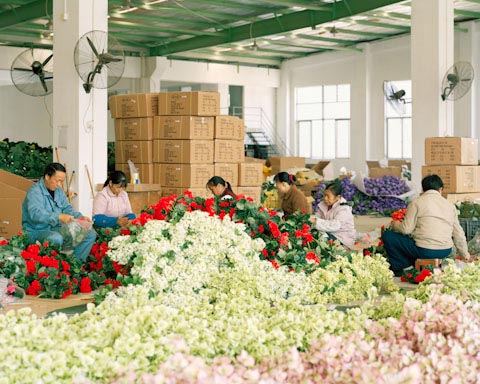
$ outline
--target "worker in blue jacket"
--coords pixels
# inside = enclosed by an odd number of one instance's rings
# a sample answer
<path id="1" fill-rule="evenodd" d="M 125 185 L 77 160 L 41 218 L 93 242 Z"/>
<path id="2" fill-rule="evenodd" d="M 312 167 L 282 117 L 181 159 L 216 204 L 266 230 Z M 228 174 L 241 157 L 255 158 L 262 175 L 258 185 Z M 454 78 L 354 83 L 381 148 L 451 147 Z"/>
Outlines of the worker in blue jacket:
<path id="1" fill-rule="evenodd" d="M 66 169 L 59 163 L 50 163 L 45 168 L 43 177 L 29 189 L 23 202 L 22 207 L 22 226 L 24 231 L 28 233 L 30 242 L 47 242 L 63 247 L 64 239 L 60 232 L 61 224 L 67 224 L 77 219 L 81 218 L 91 222 L 91 218 L 83 216 L 80 212 L 76 212 L 68 201 L 66 196 L 61 186 L 66 178 Z M 80 262 L 85 262 L 96 239 L 96 231 L 90 230 L 80 244 L 73 249 L 73 253 Z"/>

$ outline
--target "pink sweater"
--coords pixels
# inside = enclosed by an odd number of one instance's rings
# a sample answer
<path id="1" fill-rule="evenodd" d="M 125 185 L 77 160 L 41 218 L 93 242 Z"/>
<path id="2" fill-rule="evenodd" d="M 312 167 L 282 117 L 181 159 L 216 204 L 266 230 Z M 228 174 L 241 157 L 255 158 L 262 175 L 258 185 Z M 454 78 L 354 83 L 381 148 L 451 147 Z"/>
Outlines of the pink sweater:
<path id="1" fill-rule="evenodd" d="M 128 214 L 133 212 L 132 210 L 128 195 L 125 191 L 121 191 L 118 196 L 114 195 L 108 186 L 105 186 L 95 197 L 93 203 L 93 216 L 98 215 L 96 214 L 105 215 L 111 217 L 123 217 Z"/>

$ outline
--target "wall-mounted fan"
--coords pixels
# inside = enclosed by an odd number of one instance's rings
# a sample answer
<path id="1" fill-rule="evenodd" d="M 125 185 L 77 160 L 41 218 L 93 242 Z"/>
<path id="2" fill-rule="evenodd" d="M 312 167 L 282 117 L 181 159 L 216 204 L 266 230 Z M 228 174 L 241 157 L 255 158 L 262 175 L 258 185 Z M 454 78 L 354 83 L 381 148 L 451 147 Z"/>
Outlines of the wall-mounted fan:
<path id="1" fill-rule="evenodd" d="M 385 98 L 394 111 L 399 115 L 404 115 L 406 111 L 405 100 L 404 98 L 406 93 L 405 90 L 401 89 L 399 90 L 393 82 L 386 81 L 384 84 L 384 92 Z"/>
<path id="2" fill-rule="evenodd" d="M 32 96 L 44 96 L 53 92 L 53 52 L 49 50 L 37 49 L 27 49 L 19 54 L 14 60 L 11 66 L 11 79 L 16 88 L 23 93 Z"/>
<path id="3" fill-rule="evenodd" d="M 472 84 L 474 77 L 474 69 L 470 63 L 461 61 L 456 63 L 448 69 L 442 81 L 442 87 L 441 85 L 442 92 L 441 96 L 442 100 L 456 100 L 464 96 L 469 90 Z"/>
<path id="4" fill-rule="evenodd" d="M 83 87 L 88 94 L 92 88 L 109 88 L 118 82 L 123 74 L 125 63 L 125 55 L 122 47 L 114 37 L 103 31 L 97 30 L 93 30 L 83 35 L 78 41 L 75 47 L 74 54 L 74 61 L 76 70 L 80 77 L 84 82 Z"/>

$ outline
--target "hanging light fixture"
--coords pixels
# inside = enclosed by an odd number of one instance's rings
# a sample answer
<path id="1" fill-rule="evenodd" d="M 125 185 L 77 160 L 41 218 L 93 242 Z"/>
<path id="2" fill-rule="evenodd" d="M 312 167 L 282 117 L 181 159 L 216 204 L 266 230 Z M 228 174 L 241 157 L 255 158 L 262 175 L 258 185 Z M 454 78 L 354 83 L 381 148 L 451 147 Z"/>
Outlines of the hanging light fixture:
<path id="1" fill-rule="evenodd" d="M 54 35 L 53 30 L 53 23 L 52 19 L 49 19 L 45 25 L 46 30 L 42 32 L 41 31 L 40 37 L 44 39 L 49 39 L 53 38 Z"/>

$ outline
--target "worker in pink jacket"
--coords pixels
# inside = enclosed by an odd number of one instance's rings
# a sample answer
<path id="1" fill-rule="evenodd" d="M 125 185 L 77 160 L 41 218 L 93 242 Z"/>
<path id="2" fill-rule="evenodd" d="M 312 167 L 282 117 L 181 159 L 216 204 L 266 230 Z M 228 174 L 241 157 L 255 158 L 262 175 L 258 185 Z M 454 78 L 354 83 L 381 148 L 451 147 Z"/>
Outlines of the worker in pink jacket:
<path id="1" fill-rule="evenodd" d="M 351 207 L 347 204 L 345 199 L 341 196 L 342 190 L 342 185 L 338 181 L 330 184 L 326 187 L 323 200 L 318 206 L 315 213 L 311 220 L 317 230 L 322 231 L 327 233 L 329 239 L 338 241 L 349 248 L 353 250 L 356 232 L 354 226 L 354 220 Z"/>

